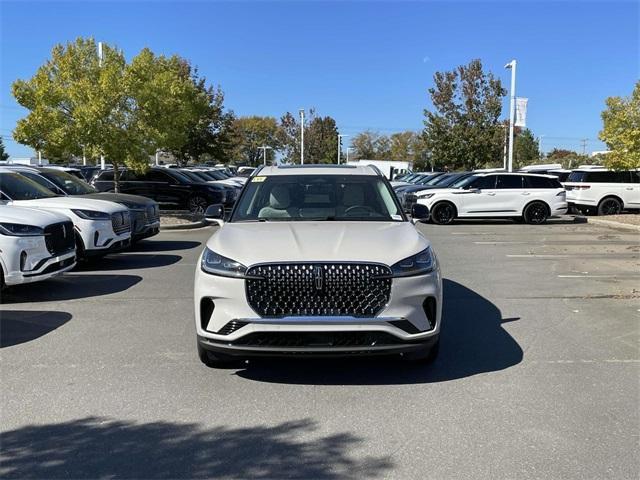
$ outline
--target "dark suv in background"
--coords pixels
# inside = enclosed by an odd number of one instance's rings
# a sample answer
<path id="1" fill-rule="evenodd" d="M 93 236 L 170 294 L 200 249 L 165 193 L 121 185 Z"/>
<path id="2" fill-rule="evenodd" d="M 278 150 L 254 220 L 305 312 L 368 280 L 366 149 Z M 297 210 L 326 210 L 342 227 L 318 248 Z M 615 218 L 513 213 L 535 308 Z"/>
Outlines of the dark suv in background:
<path id="1" fill-rule="evenodd" d="M 178 171 L 164 168 L 152 168 L 142 175 L 126 169 L 120 172 L 120 192 L 148 197 L 158 202 L 161 208 L 170 209 L 188 210 L 194 213 L 203 213 L 210 204 L 226 204 L 227 198 L 225 189 L 213 184 L 199 183 L 193 181 Z M 94 177 L 92 184 L 97 190 L 110 192 L 114 191 L 114 170 L 104 170 Z"/>

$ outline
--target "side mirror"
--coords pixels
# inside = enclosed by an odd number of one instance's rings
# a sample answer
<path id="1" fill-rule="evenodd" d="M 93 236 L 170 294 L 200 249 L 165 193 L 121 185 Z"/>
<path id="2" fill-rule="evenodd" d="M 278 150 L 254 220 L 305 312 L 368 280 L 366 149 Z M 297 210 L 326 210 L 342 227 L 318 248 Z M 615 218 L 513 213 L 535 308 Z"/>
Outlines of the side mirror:
<path id="1" fill-rule="evenodd" d="M 428 207 L 422 204 L 417 203 L 412 206 L 411 212 L 412 220 L 416 221 L 420 220 L 425 221 L 429 220 L 430 216 L 430 212 Z"/>
<path id="2" fill-rule="evenodd" d="M 480 193 L 480 188 L 472 187 L 466 189 L 469 191 L 467 192 L 472 193 Z"/>
<path id="3" fill-rule="evenodd" d="M 205 211 L 204 216 L 205 221 L 219 224 L 221 227 L 224 223 L 224 210 L 222 205 L 218 204 L 214 204 L 208 206 Z"/>

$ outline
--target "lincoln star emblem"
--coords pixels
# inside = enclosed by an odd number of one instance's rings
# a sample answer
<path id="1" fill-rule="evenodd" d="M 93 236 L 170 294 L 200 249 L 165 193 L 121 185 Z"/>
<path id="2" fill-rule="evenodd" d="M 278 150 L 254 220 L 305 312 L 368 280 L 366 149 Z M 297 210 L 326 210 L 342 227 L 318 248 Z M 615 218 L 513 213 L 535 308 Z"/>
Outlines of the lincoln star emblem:
<path id="1" fill-rule="evenodd" d="M 317 265 L 314 269 L 314 282 L 316 289 L 316 290 L 320 291 L 323 289 L 324 277 L 323 271 L 322 267 L 318 266 Z"/>

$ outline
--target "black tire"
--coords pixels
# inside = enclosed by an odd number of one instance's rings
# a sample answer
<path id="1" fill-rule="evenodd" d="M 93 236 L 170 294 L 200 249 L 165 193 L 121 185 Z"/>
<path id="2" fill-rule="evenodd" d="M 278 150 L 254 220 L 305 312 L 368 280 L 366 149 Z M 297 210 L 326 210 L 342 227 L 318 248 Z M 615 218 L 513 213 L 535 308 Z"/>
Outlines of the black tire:
<path id="1" fill-rule="evenodd" d="M 622 205 L 620 201 L 613 197 L 607 197 L 600 202 L 598 206 L 597 213 L 599 215 L 616 215 L 620 213 L 622 209 Z"/>
<path id="2" fill-rule="evenodd" d="M 547 205 L 543 202 L 535 201 L 526 206 L 524 210 L 523 215 L 524 220 L 527 224 L 538 225 L 544 223 L 547 219 L 549 215 L 549 209 Z"/>
<path id="3" fill-rule="evenodd" d="M 205 211 L 209 203 L 206 198 L 200 195 L 193 195 L 188 199 L 187 206 L 190 212 L 197 214 L 204 214 Z"/>
<path id="4" fill-rule="evenodd" d="M 198 357 L 203 364 L 210 368 L 216 368 L 227 367 L 233 364 L 234 360 L 233 358 L 222 354 L 215 353 L 205 349 L 198 342 L 197 347 Z"/>
<path id="5" fill-rule="evenodd" d="M 438 335 L 436 342 L 432 345 L 428 347 L 418 350 L 404 354 L 403 357 L 405 360 L 413 363 L 426 364 L 430 364 L 434 362 L 437 358 L 439 351 L 440 340 Z"/>
<path id="6" fill-rule="evenodd" d="M 448 202 L 442 202 L 435 205 L 431 213 L 431 218 L 433 222 L 439 225 L 447 225 L 452 223 L 456 217 L 457 212 L 455 207 L 452 203 Z"/>

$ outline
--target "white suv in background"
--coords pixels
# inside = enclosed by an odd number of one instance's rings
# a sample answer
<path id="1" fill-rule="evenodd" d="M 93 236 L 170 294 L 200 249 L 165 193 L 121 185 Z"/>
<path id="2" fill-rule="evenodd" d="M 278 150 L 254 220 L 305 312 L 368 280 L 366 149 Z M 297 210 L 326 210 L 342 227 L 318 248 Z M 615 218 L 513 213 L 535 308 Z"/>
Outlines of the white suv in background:
<path id="1" fill-rule="evenodd" d="M 417 202 L 430 208 L 432 222 L 439 224 L 449 224 L 457 218 L 508 218 L 521 219 L 530 224 L 541 224 L 551 216 L 565 214 L 567 210 L 566 192 L 556 177 L 548 175 L 541 175 L 517 173 L 482 173 L 466 177 L 449 188 L 419 191 L 415 193 Z"/>
<path id="2" fill-rule="evenodd" d="M 640 171 L 612 171 L 602 168 L 590 168 L 586 167 L 572 171 L 564 185 L 567 191 L 567 200 L 569 205 L 579 210 L 600 215 L 611 215 L 620 213 L 624 209 L 640 209 Z"/>
<path id="3" fill-rule="evenodd" d="M 222 222 L 222 206 L 209 206 L 206 217 L 224 223 L 208 241 L 196 268 L 194 289 L 195 323 L 199 357 L 206 365 L 215 366 L 229 359 L 261 355 L 307 356 L 342 355 L 400 354 L 416 360 L 432 361 L 437 353 L 442 305 L 442 280 L 437 260 L 430 243 L 407 218 L 387 180 L 374 166 L 304 166 L 264 167 L 250 178 L 228 222 Z M 429 212 L 423 205 L 413 205 L 413 218 L 426 218 Z"/>
<path id="4" fill-rule="evenodd" d="M 62 273 L 74 267 L 75 263 L 75 240 L 73 223 L 65 216 L 61 214 L 34 209 L 0 205 L 0 287 L 28 283 L 43 280 Z"/>
<path id="5" fill-rule="evenodd" d="M 122 205 L 110 201 L 98 200 L 70 196 L 66 197 L 57 196 L 48 189 L 26 177 L 8 169 L 0 169 L 0 202 L 11 205 L 34 208 L 61 213 L 65 215 L 73 222 L 75 231 L 77 252 L 79 258 L 103 255 L 126 248 L 130 245 L 131 235 L 131 224 L 129 210 Z"/>

